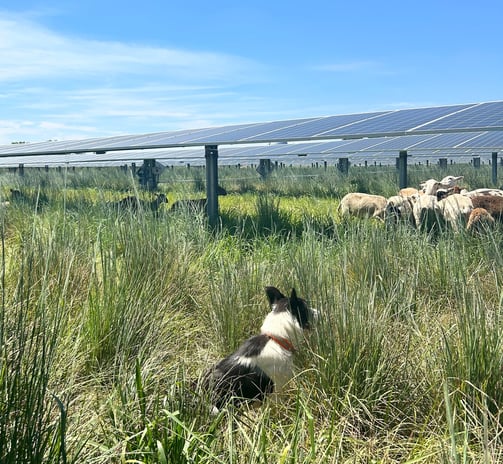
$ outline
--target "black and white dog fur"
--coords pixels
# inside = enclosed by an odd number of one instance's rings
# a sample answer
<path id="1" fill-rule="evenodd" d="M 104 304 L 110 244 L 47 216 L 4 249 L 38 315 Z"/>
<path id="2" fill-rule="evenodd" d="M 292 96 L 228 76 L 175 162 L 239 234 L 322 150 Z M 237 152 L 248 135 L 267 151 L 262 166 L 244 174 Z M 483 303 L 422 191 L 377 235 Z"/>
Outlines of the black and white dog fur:
<path id="1" fill-rule="evenodd" d="M 304 299 L 297 297 L 296 290 L 292 289 L 290 297 L 286 297 L 276 287 L 266 287 L 266 293 L 270 304 L 271 310 L 263 322 L 260 333 L 246 340 L 236 351 L 220 361 L 210 369 L 203 380 L 205 390 L 208 392 L 212 405 L 212 412 L 216 413 L 224 406 L 229 403 L 236 405 L 246 402 L 262 401 L 268 394 L 279 391 L 291 378 L 293 374 L 293 354 L 302 336 L 304 330 L 309 329 L 313 321 L 317 316 L 317 311 L 309 307 Z"/>

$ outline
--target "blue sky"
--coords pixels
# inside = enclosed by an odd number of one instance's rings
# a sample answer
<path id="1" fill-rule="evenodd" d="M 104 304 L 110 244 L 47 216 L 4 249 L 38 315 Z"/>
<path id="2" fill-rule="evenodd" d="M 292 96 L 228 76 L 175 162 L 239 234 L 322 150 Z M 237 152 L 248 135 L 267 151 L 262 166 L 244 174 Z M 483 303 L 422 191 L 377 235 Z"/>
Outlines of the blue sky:
<path id="1" fill-rule="evenodd" d="M 482 1 L 321 1 L 169 1 L 120 2 L 113 0 L 71 2 L 66 0 L 7 0 L 0 3 L 0 144 L 23 141 L 65 140 L 327 115 L 497 100 L 503 100 L 503 32 L 501 28 L 503 4 L 500 0 Z"/>

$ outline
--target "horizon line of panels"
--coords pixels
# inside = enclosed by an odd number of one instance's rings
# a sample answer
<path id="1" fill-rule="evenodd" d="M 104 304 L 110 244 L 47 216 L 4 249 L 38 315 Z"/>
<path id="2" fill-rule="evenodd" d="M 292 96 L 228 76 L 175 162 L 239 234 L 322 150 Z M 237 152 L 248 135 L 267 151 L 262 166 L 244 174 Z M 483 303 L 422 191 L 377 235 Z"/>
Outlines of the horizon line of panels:
<path id="1" fill-rule="evenodd" d="M 219 147 L 219 154 L 224 157 L 226 153 L 246 153 L 250 155 L 260 156 L 268 154 L 280 153 L 286 155 L 304 153 L 351 153 L 361 151 L 387 151 L 430 149 L 454 149 L 503 150 L 503 131 L 488 131 L 484 132 L 469 132 L 438 134 L 426 134 L 356 139 L 334 140 L 321 142 L 283 143 L 277 143 L 265 146 L 261 145 L 235 145 Z M 190 148 L 155 149 L 107 152 L 102 154 L 93 152 L 85 153 L 75 153 L 52 156 L 80 157 L 91 160 L 102 157 L 103 161 L 118 159 L 152 158 L 161 155 L 165 157 L 175 156 L 179 153 L 190 157 L 204 157 L 204 148 Z M 37 157 L 40 155 L 20 155 L 19 158 Z M 5 155 L 0 158 L 11 157 L 16 155 Z"/>
<path id="2" fill-rule="evenodd" d="M 453 153 L 449 151 L 439 151 L 416 152 L 409 157 L 409 164 L 423 164 L 428 160 L 432 162 L 437 161 L 441 158 L 445 158 L 456 163 L 471 161 L 475 157 L 479 157 L 483 160 L 490 161 L 491 157 L 490 153 L 484 152 L 483 153 L 470 151 Z M 41 162 L 23 163 L 24 168 L 60 167 L 108 167 L 130 165 L 132 160 L 72 160 L 62 161 L 60 156 L 55 155 L 42 164 Z M 326 162 L 334 163 L 342 156 L 338 153 L 314 153 L 307 155 L 290 156 L 278 154 L 269 157 L 272 162 L 279 162 L 289 165 L 307 165 Z M 370 164 L 394 164 L 398 157 L 390 152 L 378 152 L 366 153 L 359 152 L 343 156 L 353 165 L 366 163 Z M 222 157 L 221 166 L 249 166 L 258 164 L 257 158 L 244 155 Z M 182 158 L 178 159 L 170 158 L 159 158 L 158 162 L 166 166 L 184 166 L 188 165 L 204 167 L 205 163 L 203 158 Z M 20 167 L 18 163 L 0 163 L 0 169 Z"/>
<path id="3" fill-rule="evenodd" d="M 11 154 L 61 154 L 77 152 L 156 148 L 232 144 L 278 142 L 308 140 L 323 140 L 332 138 L 360 138 L 370 136 L 421 134 L 446 132 L 503 131 L 503 101 L 493 102 L 410 109 L 341 115 L 247 124 L 142 134 L 95 138 L 74 141 L 46 142 L 1 146 L 0 155 Z"/>
<path id="4" fill-rule="evenodd" d="M 406 150 L 411 154 L 422 152 L 449 152 L 459 155 L 467 153 L 489 153 L 498 149 L 503 150 L 503 132 L 476 132 L 473 133 L 430 134 L 348 140 L 340 140 L 321 142 L 310 142 L 287 144 L 282 143 L 263 146 L 256 145 L 246 146 L 224 146 L 219 148 L 219 156 L 220 160 L 231 158 L 236 159 L 256 159 L 260 157 L 288 156 L 339 155 L 349 156 L 357 154 L 368 157 L 376 153 L 396 152 L 402 150 Z M 133 161 L 142 161 L 147 158 L 162 160 L 174 160 L 180 162 L 187 162 L 204 159 L 204 148 L 180 148 L 178 149 L 160 149 L 119 151 L 102 154 L 90 153 L 85 153 L 61 155 L 46 155 L 43 159 L 38 155 L 31 155 L 0 157 L 0 166 L 33 165 L 43 166 L 49 164 L 89 163 L 93 162 L 110 163 Z"/>

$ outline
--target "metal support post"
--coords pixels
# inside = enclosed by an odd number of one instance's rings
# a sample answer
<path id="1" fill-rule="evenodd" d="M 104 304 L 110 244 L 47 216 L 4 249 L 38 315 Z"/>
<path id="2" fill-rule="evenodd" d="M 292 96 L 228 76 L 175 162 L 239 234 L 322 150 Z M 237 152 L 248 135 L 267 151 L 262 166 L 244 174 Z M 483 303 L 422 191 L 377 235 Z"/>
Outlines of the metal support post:
<path id="1" fill-rule="evenodd" d="M 218 146 L 214 145 L 206 145 L 205 148 L 206 172 L 206 183 L 207 205 L 207 213 L 210 225 L 214 227 L 217 223 L 219 214 L 218 209 L 218 196 L 217 192 L 218 184 Z"/>
<path id="2" fill-rule="evenodd" d="M 407 187 L 407 151 L 404 150 L 399 152 L 398 166 L 399 172 L 399 189 Z"/>
<path id="3" fill-rule="evenodd" d="M 497 157 L 498 153 L 496 152 L 492 152 L 492 181 L 493 185 L 497 186 Z"/>

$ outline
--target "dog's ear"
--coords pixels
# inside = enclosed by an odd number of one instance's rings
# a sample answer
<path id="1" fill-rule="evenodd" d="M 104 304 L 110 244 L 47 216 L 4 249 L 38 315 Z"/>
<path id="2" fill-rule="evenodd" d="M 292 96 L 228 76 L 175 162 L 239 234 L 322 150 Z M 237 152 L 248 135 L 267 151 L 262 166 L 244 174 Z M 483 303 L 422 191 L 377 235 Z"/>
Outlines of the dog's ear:
<path id="1" fill-rule="evenodd" d="M 296 292 L 294 288 L 293 287 L 291 292 L 290 299 L 293 300 L 297 300 L 297 296 Z"/>
<path id="2" fill-rule="evenodd" d="M 277 302 L 279 300 L 286 297 L 275 287 L 269 286 L 265 288 L 266 294 L 268 298 L 269 302 L 271 306 Z"/>

